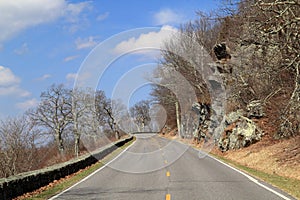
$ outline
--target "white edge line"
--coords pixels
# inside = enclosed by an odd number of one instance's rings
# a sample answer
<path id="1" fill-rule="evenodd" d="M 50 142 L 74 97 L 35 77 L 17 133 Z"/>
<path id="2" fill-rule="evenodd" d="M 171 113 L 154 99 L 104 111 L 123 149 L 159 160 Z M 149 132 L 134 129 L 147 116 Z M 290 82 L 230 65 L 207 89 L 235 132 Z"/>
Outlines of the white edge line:
<path id="1" fill-rule="evenodd" d="M 207 153 L 206 153 L 208 157 L 209 157 L 228 167 L 241 174 L 248 178 L 251 181 L 267 190 L 282 198 L 286 200 L 293 200 L 280 193 L 259 182 L 258 180 L 247 174 L 232 166 L 231 166 L 224 162 L 212 156 Z M 195 150 L 199 152 L 203 152 L 201 150 L 197 149 L 194 147 L 190 145 L 184 143 L 180 141 L 176 141 L 182 144 L 188 145 L 189 146 Z"/>
<path id="2" fill-rule="evenodd" d="M 224 161 L 219 160 L 216 158 L 208 154 L 207 154 L 209 157 L 230 168 L 243 175 L 249 179 L 251 181 L 267 190 L 282 198 L 286 200 L 291 200 L 291 199 L 276 191 L 261 183 L 256 179 L 249 175 L 243 172 L 238 169 L 235 169 L 237 168 L 231 166 L 226 163 L 222 162 Z"/>
<path id="3" fill-rule="evenodd" d="M 111 163 L 121 156 L 128 149 L 137 141 L 135 140 L 132 144 L 127 147 L 119 154 L 113 159 L 100 168 L 95 171 L 83 179 L 71 186 L 65 190 L 54 196 L 48 199 L 48 200 L 52 200 L 55 199 L 66 192 L 70 190 L 76 186 L 90 178 L 90 177 L 94 175 L 106 167 Z"/>

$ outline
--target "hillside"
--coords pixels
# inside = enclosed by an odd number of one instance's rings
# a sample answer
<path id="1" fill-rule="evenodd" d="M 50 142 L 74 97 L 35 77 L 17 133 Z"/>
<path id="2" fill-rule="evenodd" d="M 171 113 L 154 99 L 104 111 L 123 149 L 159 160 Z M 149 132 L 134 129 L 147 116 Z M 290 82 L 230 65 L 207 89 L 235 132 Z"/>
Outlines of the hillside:
<path id="1" fill-rule="evenodd" d="M 277 174 L 286 177 L 300 179 L 300 170 L 299 172 L 300 164 L 300 136 L 292 138 L 283 140 L 275 140 L 271 138 L 265 138 L 261 141 L 246 148 L 236 150 L 232 150 L 222 153 L 216 149 L 213 150 L 213 153 L 239 163 L 242 165 L 265 172 L 271 174 Z"/>

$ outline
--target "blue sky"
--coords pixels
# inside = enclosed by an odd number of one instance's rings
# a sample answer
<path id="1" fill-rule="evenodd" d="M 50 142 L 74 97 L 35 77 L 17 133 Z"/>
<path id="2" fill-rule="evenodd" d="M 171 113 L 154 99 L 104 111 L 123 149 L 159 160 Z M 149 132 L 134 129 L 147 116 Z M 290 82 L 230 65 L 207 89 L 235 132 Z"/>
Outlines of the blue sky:
<path id="1" fill-rule="evenodd" d="M 18 114 L 38 104 L 40 93 L 46 90 L 52 83 L 63 83 L 71 88 L 82 64 L 88 57 L 93 49 L 102 42 L 113 36 L 122 32 L 137 28 L 150 27 L 157 27 L 153 30 L 143 29 L 130 36 L 124 37 L 124 41 L 118 40 L 119 44 L 115 44 L 115 50 L 119 50 L 120 57 L 110 65 L 100 79 L 97 87 L 104 90 L 108 94 L 112 95 L 114 88 L 127 73 L 131 71 L 131 77 L 135 78 L 132 82 L 139 82 L 141 89 L 134 91 L 130 101 L 134 102 L 147 95 L 150 86 L 144 86 L 138 80 L 146 79 L 143 73 L 150 73 L 155 66 L 157 55 L 152 53 L 142 52 L 123 55 L 128 47 L 138 45 L 139 43 L 158 42 L 166 37 L 162 30 L 166 27 L 174 31 L 180 24 L 196 18 L 195 10 L 201 10 L 207 12 L 218 6 L 218 0 L 211 0 L 161 1 L 156 0 L 152 1 L 130 0 L 125 1 L 97 0 L 92 1 L 40 0 L 16 0 L 12 1 L 0 0 L 0 118 Z M 132 71 L 139 66 L 148 66 L 143 70 Z M 102 49 L 100 53 L 103 57 L 108 53 Z"/>

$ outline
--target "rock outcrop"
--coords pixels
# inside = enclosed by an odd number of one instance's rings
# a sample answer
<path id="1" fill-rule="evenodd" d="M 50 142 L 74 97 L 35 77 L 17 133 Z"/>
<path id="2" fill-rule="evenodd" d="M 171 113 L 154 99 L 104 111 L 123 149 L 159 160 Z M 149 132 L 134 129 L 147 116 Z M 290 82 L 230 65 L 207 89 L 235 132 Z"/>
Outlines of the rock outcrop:
<path id="1" fill-rule="evenodd" d="M 238 119 L 242 116 L 244 116 L 244 111 L 241 109 L 238 110 L 234 112 L 232 112 L 225 116 L 225 120 L 226 126 L 228 126 L 232 124 L 238 120 L 240 120 Z"/>
<path id="2" fill-rule="evenodd" d="M 227 45 L 224 42 L 216 45 L 215 45 L 213 49 L 214 53 L 217 58 L 216 65 L 217 70 L 222 74 L 225 73 L 229 73 L 231 74 L 233 69 L 232 66 L 233 65 L 228 64 L 228 60 L 229 62 L 231 58 L 230 51 Z"/>
<path id="3" fill-rule="evenodd" d="M 251 101 L 247 106 L 247 114 L 248 118 L 257 118 L 257 119 L 265 116 L 264 108 L 263 104 L 261 100 L 253 100 L 255 101 Z"/>
<path id="4" fill-rule="evenodd" d="M 224 131 L 224 132 L 221 136 L 218 143 L 219 148 L 223 151 L 226 151 L 232 149 L 238 149 L 249 146 L 250 145 L 260 140 L 263 134 L 262 132 L 252 120 L 242 115 L 243 111 L 239 110 L 236 112 L 231 113 L 226 117 L 226 121 L 227 127 Z"/>
<path id="5" fill-rule="evenodd" d="M 205 139 L 207 130 L 208 130 L 209 126 L 209 117 L 210 109 L 209 105 L 202 103 L 195 102 L 192 106 L 192 110 L 197 114 L 198 118 L 198 122 L 197 126 L 194 127 L 193 133 L 193 137 L 198 139 L 196 140 L 200 141 L 202 137 L 203 138 Z"/>

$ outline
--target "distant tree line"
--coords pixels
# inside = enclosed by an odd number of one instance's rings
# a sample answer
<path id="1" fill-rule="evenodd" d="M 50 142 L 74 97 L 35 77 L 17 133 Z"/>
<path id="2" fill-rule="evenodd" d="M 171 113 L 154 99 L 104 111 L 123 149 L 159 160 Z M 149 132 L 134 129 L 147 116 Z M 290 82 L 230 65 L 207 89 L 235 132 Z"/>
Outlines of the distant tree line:
<path id="1" fill-rule="evenodd" d="M 62 84 L 58 85 L 54 84 L 45 91 L 41 93 L 38 106 L 27 111 L 21 116 L 7 118 L 0 121 L 0 177 L 6 177 L 27 171 L 36 169 L 67 160 L 75 156 L 79 156 L 82 152 L 91 151 L 119 138 L 130 131 L 128 120 L 134 119 L 139 129 L 144 129 L 149 123 L 150 119 L 148 109 L 151 102 L 145 101 L 139 102 L 131 108 L 130 116 L 126 107 L 119 101 L 111 100 L 105 96 L 104 92 L 100 90 L 94 91 L 90 89 L 68 89 Z M 128 131 L 125 134 L 124 130 Z"/>

